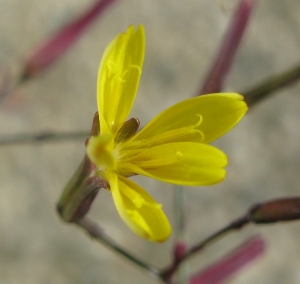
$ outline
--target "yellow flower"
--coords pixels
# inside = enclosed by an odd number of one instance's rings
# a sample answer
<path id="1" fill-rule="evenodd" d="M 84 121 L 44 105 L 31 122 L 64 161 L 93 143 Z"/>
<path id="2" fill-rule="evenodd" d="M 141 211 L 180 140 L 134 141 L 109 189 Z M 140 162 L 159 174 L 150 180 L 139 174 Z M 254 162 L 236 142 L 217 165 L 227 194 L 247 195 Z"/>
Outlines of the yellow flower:
<path id="1" fill-rule="evenodd" d="M 158 115 L 139 132 L 135 134 L 139 122 L 133 118 L 125 123 L 134 102 L 142 70 L 144 56 L 145 42 L 144 28 L 140 25 L 135 32 L 131 25 L 126 32 L 116 37 L 108 46 L 103 56 L 99 69 L 98 77 L 97 96 L 100 125 L 100 134 L 90 138 L 87 147 L 87 154 L 89 158 L 96 166 L 96 174 L 107 181 L 117 209 L 121 217 L 134 232 L 140 236 L 149 240 L 160 242 L 166 240 L 171 232 L 171 227 L 160 205 L 142 188 L 127 177 L 140 174 L 162 181 L 175 184 L 194 186 L 214 184 L 223 180 L 225 176 L 224 168 L 227 164 L 227 157 L 223 152 L 214 147 L 207 144 L 230 130 L 243 116 L 247 109 L 242 96 L 234 93 L 212 94 L 186 100 L 179 103 L 167 109 Z"/>

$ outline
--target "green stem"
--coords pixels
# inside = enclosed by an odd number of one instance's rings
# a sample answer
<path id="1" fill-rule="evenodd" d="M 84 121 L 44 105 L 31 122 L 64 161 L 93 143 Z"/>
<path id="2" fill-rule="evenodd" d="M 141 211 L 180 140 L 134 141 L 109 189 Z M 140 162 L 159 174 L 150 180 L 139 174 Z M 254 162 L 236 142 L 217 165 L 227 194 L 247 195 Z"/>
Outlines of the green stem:
<path id="1" fill-rule="evenodd" d="M 185 217 L 184 198 L 184 193 L 182 187 L 182 186 L 175 185 L 174 196 L 174 202 L 175 222 L 176 226 L 175 230 L 176 234 L 176 238 L 177 240 L 181 240 L 185 238 Z"/>
<path id="2" fill-rule="evenodd" d="M 185 246 L 185 223 L 186 225 L 185 216 L 184 192 L 182 186 L 175 185 L 174 192 L 174 201 L 175 223 L 175 235 L 174 256 L 174 261 L 176 261 L 175 259 L 180 258 L 184 252 L 183 250 Z M 188 276 L 187 273 L 187 266 L 182 266 L 184 267 L 180 267 L 177 273 L 179 282 L 181 284 L 187 283 Z"/>
<path id="3" fill-rule="evenodd" d="M 290 85 L 300 79 L 300 65 L 297 65 L 297 66 L 281 73 L 277 75 L 271 77 L 265 80 L 261 83 L 255 87 L 247 91 L 240 93 L 244 95 L 245 102 L 247 103 L 250 108 L 262 100 L 266 98 L 275 92 L 286 86 Z"/>
<path id="4" fill-rule="evenodd" d="M 89 133 L 85 131 L 79 131 L 77 132 L 62 133 L 48 132 L 43 132 L 36 134 L 30 134 L 22 133 L 13 135 L 1 136 L 0 139 L 0 146 L 11 145 L 15 145 L 33 143 L 49 142 L 53 142 L 70 141 L 77 140 L 81 141 L 90 135 L 89 134 Z"/>

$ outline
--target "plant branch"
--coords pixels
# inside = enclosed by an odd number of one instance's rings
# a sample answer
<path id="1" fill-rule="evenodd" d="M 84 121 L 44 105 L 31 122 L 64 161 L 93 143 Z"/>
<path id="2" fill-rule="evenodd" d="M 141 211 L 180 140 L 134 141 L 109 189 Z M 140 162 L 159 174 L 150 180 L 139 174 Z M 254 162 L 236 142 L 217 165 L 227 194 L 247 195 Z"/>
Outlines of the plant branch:
<path id="1" fill-rule="evenodd" d="M 16 134 L 12 135 L 0 136 L 0 146 L 9 145 L 15 145 L 32 143 L 51 142 L 56 142 L 69 141 L 78 140 L 83 141 L 81 140 L 85 139 L 91 135 L 88 131 L 81 131 L 65 133 L 58 133 L 49 131 L 45 131 L 35 134 L 30 134 L 24 133 Z"/>
<path id="2" fill-rule="evenodd" d="M 127 259 L 141 268 L 145 270 L 153 276 L 158 279 L 162 279 L 160 277 L 159 269 L 156 268 L 147 264 L 141 260 L 132 255 L 124 249 L 118 244 L 110 237 L 106 234 L 104 232 L 96 223 L 85 217 L 80 220 L 78 220 L 75 224 L 82 228 L 84 230 L 94 239 L 107 247 L 111 250 L 121 255 Z"/>
<path id="3" fill-rule="evenodd" d="M 185 241 L 186 235 L 185 231 L 186 225 L 186 214 L 184 196 L 184 192 L 182 186 L 176 185 L 175 184 L 174 193 L 174 202 L 175 224 L 175 242 L 173 250 L 173 252 L 174 262 L 178 258 L 182 257 L 185 253 L 186 248 Z M 182 284 L 187 283 L 187 271 L 186 267 L 182 266 L 184 267 L 180 267 L 179 271 L 177 272 L 179 283 Z"/>
<path id="4" fill-rule="evenodd" d="M 190 278 L 189 284 L 220 284 L 225 282 L 232 278 L 233 275 L 237 273 L 242 269 L 264 254 L 266 245 L 264 240 L 261 236 L 252 237 L 218 260 L 197 273 Z"/>
<path id="5" fill-rule="evenodd" d="M 161 277 L 166 281 L 168 281 L 181 264 L 193 255 L 199 252 L 205 248 L 205 247 L 231 231 L 240 229 L 250 222 L 248 215 L 246 215 L 234 221 L 228 225 L 213 234 L 204 240 L 188 249 L 185 254 L 181 257 L 176 259 L 175 260 L 170 266 L 166 268 L 161 271 Z"/>
<path id="6" fill-rule="evenodd" d="M 244 97 L 245 101 L 249 107 L 252 107 L 259 102 L 274 93 L 274 92 L 279 90 L 294 83 L 300 79 L 300 63 L 297 66 L 281 73 L 273 76 L 265 80 L 261 83 L 247 91 L 241 93 Z"/>
<path id="7" fill-rule="evenodd" d="M 186 250 L 186 251 L 181 257 L 175 258 L 172 264 L 167 267 L 160 272 L 161 277 L 166 283 L 170 283 L 172 277 L 175 272 L 181 264 L 193 255 L 203 250 L 206 246 L 211 244 L 218 239 L 228 233 L 234 230 L 238 230 L 242 228 L 246 225 L 250 223 L 259 224 L 268 224 L 285 221 L 300 220 L 300 197 L 286 197 L 282 198 L 273 200 L 269 200 L 263 203 L 255 204 L 248 209 L 244 216 L 237 219 L 199 243 Z"/>
<path id="8" fill-rule="evenodd" d="M 229 27 L 225 35 L 219 51 L 218 51 L 215 59 L 200 91 L 197 95 L 213 93 L 219 92 L 222 90 L 223 84 L 229 72 L 235 56 L 238 49 L 248 23 L 256 1 L 254 0 L 241 0 L 233 17 Z"/>

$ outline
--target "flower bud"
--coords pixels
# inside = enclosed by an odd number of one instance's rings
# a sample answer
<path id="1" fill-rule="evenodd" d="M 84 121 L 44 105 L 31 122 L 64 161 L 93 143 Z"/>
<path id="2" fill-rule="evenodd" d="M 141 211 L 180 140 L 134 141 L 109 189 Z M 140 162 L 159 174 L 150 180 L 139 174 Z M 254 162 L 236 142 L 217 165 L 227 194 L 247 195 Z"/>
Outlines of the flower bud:
<path id="1" fill-rule="evenodd" d="M 257 223 L 271 223 L 281 221 L 287 221 L 300 219 L 300 198 L 296 197 L 294 198 L 289 198 L 279 199 L 260 204 L 256 205 L 250 209 L 249 213 L 249 217 L 252 222 Z"/>

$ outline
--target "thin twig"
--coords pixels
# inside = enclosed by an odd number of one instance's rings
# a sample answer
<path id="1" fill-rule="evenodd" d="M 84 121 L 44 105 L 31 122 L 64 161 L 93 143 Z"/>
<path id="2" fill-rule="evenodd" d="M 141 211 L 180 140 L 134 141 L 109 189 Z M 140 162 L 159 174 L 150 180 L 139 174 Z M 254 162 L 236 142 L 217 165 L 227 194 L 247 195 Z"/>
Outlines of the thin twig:
<path id="1" fill-rule="evenodd" d="M 234 274 L 235 274 L 258 258 L 264 254 L 266 245 L 264 240 L 261 236 L 252 237 L 242 244 L 237 247 L 225 256 L 213 263 L 208 266 L 191 277 L 189 284 L 220 284 L 225 282 L 232 278 Z"/>
<path id="2" fill-rule="evenodd" d="M 70 49 L 79 38 L 83 35 L 86 30 L 115 0 L 97 0 L 90 8 L 81 15 L 57 31 L 57 33 L 47 39 L 38 46 L 28 57 L 25 63 L 23 73 L 24 77 L 28 79 L 35 75 L 39 74 L 43 70 L 49 67 L 55 62 Z"/>
<path id="3" fill-rule="evenodd" d="M 182 186 L 176 185 L 175 184 L 174 193 L 174 202 L 175 224 L 175 233 L 174 256 L 174 261 L 176 261 L 175 259 L 182 257 L 182 256 L 185 252 L 185 231 L 186 217 L 184 197 L 184 192 Z M 185 266 L 181 267 L 177 273 L 178 277 L 178 279 L 180 284 L 187 283 L 187 271 Z"/>
<path id="4" fill-rule="evenodd" d="M 32 134 L 22 133 L 13 135 L 1 136 L 0 137 L 0 146 L 8 145 L 25 144 L 31 143 L 50 142 L 56 142 L 69 141 L 78 140 L 83 141 L 81 140 L 85 139 L 91 135 L 88 131 L 79 131 L 75 132 L 63 133 L 50 132 L 44 131 L 46 132 L 41 132 L 37 134 Z"/>
<path id="5" fill-rule="evenodd" d="M 284 87 L 288 86 L 300 79 L 300 64 L 297 65 L 297 66 L 281 73 L 277 75 L 275 75 L 265 80 L 261 83 L 247 91 L 243 92 L 240 93 L 244 95 L 244 98 L 248 106 L 251 107 L 272 94 L 274 94 L 274 92 L 279 90 Z"/>
<path id="6" fill-rule="evenodd" d="M 83 229 L 93 238 L 113 251 L 121 255 L 138 266 L 146 270 L 153 276 L 156 278 L 161 280 L 160 275 L 159 269 L 156 268 L 147 264 L 141 260 L 132 255 L 124 249 L 118 244 L 110 237 L 106 234 L 104 232 L 96 223 L 85 217 L 75 223 L 77 225 Z"/>
<path id="7" fill-rule="evenodd" d="M 161 276 L 166 282 L 170 279 L 181 264 L 193 255 L 204 249 L 207 245 L 211 244 L 219 238 L 230 232 L 230 231 L 240 229 L 250 222 L 248 215 L 247 215 L 240 218 L 218 231 L 213 234 L 204 240 L 194 246 L 193 246 L 180 258 L 179 258 L 168 267 L 162 270 L 161 272 Z"/>
<path id="8" fill-rule="evenodd" d="M 252 107 L 262 100 L 273 94 L 274 92 L 279 90 L 292 84 L 297 82 L 300 78 L 300 63 L 297 66 L 281 73 L 273 76 L 265 80 L 261 83 L 247 91 L 241 92 L 244 96 L 245 102 L 247 103 L 248 107 Z M 76 139 L 80 140 L 90 136 L 88 132 L 83 131 L 79 132 L 62 133 L 48 132 L 43 132 L 36 134 L 28 134 L 24 133 L 13 135 L 4 136 L 0 137 L 0 146 L 6 145 L 23 144 L 29 143 L 50 142 L 56 142 L 72 140 Z"/>
<path id="9" fill-rule="evenodd" d="M 5 98 L 10 91 L 12 83 L 12 77 L 9 71 L 7 70 L 0 72 L 0 102 Z"/>
<path id="10" fill-rule="evenodd" d="M 174 188 L 174 205 L 175 217 L 176 229 L 175 227 L 176 238 L 177 240 L 181 240 L 184 239 L 185 229 L 185 222 L 186 224 L 185 217 L 184 199 L 184 195 L 182 186 L 175 185 Z"/>
<path id="11" fill-rule="evenodd" d="M 234 16 L 233 17 L 230 25 L 224 37 L 223 41 L 209 72 L 206 77 L 203 85 L 200 91 L 197 95 L 213 93 L 221 91 L 224 83 L 225 79 L 229 72 L 242 38 L 245 33 L 245 30 L 248 24 L 256 0 L 242 0 L 239 4 Z"/>
<path id="12" fill-rule="evenodd" d="M 200 243 L 196 245 L 189 249 L 185 255 L 181 260 L 182 261 L 186 259 L 203 249 L 206 245 L 210 244 L 214 241 L 216 241 L 219 237 L 223 236 L 229 232 L 233 230 L 241 229 L 243 227 L 251 221 L 248 218 L 248 216 L 245 217 L 242 217 L 231 223 L 222 229 L 218 231 Z"/>

